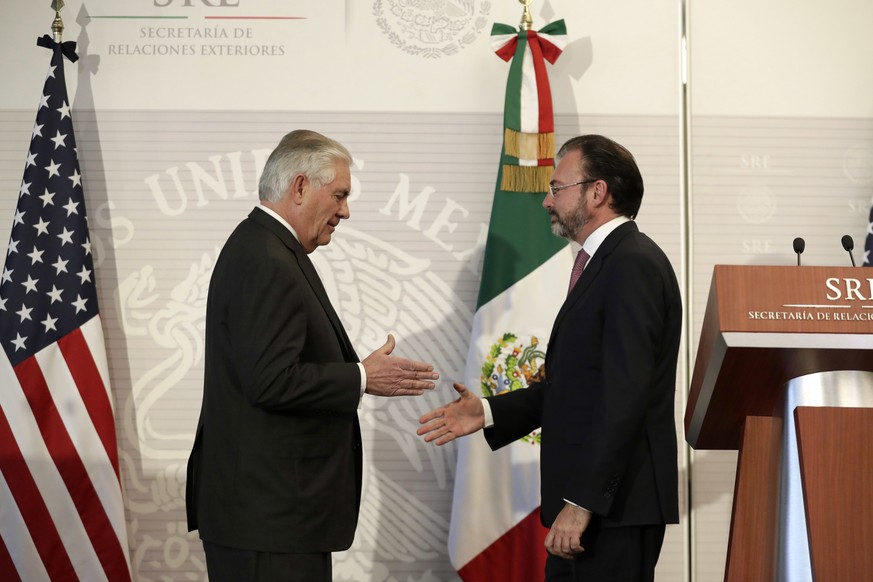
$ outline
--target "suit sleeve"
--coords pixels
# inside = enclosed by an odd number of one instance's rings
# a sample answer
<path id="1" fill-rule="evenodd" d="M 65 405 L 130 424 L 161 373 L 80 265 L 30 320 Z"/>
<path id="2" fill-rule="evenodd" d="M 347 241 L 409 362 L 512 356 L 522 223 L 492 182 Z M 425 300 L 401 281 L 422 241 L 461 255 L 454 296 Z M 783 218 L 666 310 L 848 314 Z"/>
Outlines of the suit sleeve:
<path id="1" fill-rule="evenodd" d="M 237 355 L 232 369 L 240 376 L 234 384 L 242 387 L 243 395 L 254 407 L 278 411 L 298 411 L 355 412 L 360 395 L 360 373 L 357 363 L 344 362 L 336 336 L 321 308 L 316 301 L 292 254 L 284 252 L 265 252 L 256 256 L 247 256 L 243 267 L 231 287 L 238 289 L 227 305 L 221 319 L 222 333 L 231 344 L 229 352 Z"/>
<path id="2" fill-rule="evenodd" d="M 591 403 L 594 408 L 595 426 L 592 431 L 594 438 L 578 458 L 566 460 L 570 465 L 564 498 L 601 515 L 607 515 L 631 461 L 641 445 L 647 413 L 654 399 L 661 398 L 655 379 L 660 347 L 664 339 L 668 287 L 666 283 L 663 268 L 656 259 L 643 252 L 632 252 L 616 260 L 614 268 L 604 271 L 607 292 L 604 301 L 602 337 L 603 357 L 600 381 L 597 386 L 586 386 L 582 389 L 595 391 Z"/>
<path id="3" fill-rule="evenodd" d="M 512 391 L 488 398 L 494 420 L 494 425 L 484 431 L 485 438 L 492 450 L 496 450 L 521 438 L 540 427 L 542 414 L 543 383 L 535 383 L 525 389 Z"/>

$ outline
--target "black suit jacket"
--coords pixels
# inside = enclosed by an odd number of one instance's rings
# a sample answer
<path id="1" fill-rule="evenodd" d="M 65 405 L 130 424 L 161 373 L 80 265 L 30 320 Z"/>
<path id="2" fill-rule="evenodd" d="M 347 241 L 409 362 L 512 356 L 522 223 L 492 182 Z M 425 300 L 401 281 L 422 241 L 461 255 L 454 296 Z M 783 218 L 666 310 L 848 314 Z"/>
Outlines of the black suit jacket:
<path id="1" fill-rule="evenodd" d="M 542 426 L 541 458 L 542 522 L 549 528 L 567 500 L 598 514 L 604 527 L 678 522 L 678 476 L 674 405 L 677 360 L 681 331 L 681 297 L 675 274 L 664 252 L 649 238 L 640 232 L 633 221 L 618 226 L 601 244 L 563 304 L 554 323 L 545 360 L 546 380 L 528 388 L 489 398 L 495 425 L 484 432 L 492 449 L 503 446 Z"/>
<path id="2" fill-rule="evenodd" d="M 204 390 L 201 415 L 188 467 L 187 502 L 189 529 L 199 529 L 201 539 L 228 547 L 271 552 L 327 552 L 347 549 L 353 541 L 360 500 L 362 469 L 361 435 L 357 413 L 361 380 L 357 357 L 305 251 L 284 225 L 260 209 L 254 209 L 230 236 L 218 258 L 211 279 L 207 300 Z"/>

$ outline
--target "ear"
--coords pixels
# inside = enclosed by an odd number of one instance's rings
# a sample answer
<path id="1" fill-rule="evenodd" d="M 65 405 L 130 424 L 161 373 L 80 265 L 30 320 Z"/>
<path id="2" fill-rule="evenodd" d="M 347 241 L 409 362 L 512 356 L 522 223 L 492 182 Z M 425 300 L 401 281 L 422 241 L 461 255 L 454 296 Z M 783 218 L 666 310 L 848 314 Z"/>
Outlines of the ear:
<path id="1" fill-rule="evenodd" d="M 592 204 L 596 207 L 604 206 L 608 201 L 610 196 L 606 182 L 601 180 L 599 180 L 593 184 L 592 193 Z"/>
<path id="2" fill-rule="evenodd" d="M 308 180 L 304 174 L 297 174 L 290 183 L 287 194 L 290 200 L 297 204 L 301 204 L 303 201 L 306 188 L 308 184 Z"/>

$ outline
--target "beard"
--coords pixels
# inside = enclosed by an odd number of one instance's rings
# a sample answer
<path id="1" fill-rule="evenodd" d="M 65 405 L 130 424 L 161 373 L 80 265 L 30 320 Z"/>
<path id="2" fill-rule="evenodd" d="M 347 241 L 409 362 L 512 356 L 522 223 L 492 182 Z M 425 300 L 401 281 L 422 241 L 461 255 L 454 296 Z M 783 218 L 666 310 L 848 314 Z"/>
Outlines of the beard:
<path id="1" fill-rule="evenodd" d="M 565 216 L 563 217 L 556 212 L 550 210 L 549 214 L 555 217 L 555 221 L 551 225 L 552 233 L 556 236 L 571 240 L 575 239 L 578 233 L 588 222 L 590 218 L 586 213 L 584 205 L 584 196 L 575 208 Z"/>

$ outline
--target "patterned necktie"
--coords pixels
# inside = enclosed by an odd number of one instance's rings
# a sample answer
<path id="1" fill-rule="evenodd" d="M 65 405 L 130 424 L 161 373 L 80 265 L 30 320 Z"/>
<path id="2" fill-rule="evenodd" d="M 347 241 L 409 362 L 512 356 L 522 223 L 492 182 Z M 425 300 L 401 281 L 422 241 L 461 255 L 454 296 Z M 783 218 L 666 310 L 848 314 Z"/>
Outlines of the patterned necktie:
<path id="1" fill-rule="evenodd" d="M 569 295 L 581 275 L 584 268 L 587 262 L 590 257 L 584 249 L 580 249 L 575 260 L 571 274 L 568 292 Z"/>

